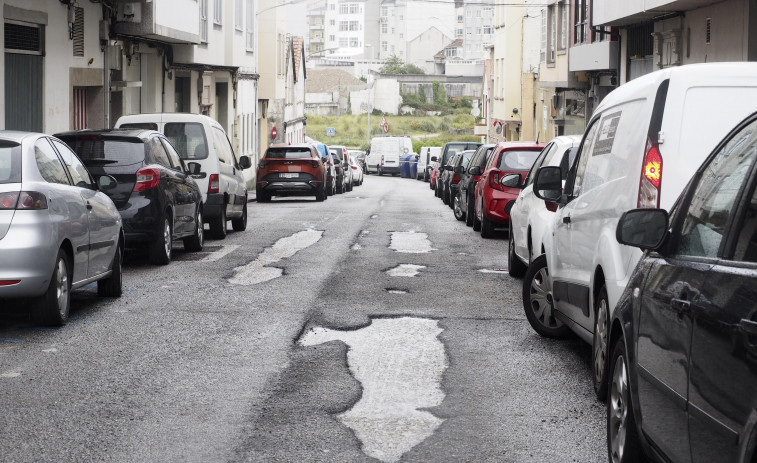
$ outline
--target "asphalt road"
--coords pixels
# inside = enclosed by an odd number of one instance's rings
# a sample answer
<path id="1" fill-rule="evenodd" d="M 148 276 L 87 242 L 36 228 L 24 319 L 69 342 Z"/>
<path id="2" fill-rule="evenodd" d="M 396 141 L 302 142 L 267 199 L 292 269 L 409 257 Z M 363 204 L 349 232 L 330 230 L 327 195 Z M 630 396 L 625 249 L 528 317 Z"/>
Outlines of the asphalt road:
<path id="1" fill-rule="evenodd" d="M 590 379 L 590 347 L 577 339 L 557 341 L 542 338 L 532 331 L 522 311 L 521 281 L 507 276 L 507 234 L 486 241 L 454 217 L 423 181 L 373 175 L 354 190 L 319 203 L 310 198 L 276 198 L 269 204 L 250 203 L 248 230 L 229 233 L 225 241 L 206 241 L 205 252 L 192 254 L 175 245 L 175 261 L 166 267 L 150 266 L 142 256 L 127 256 L 124 279 L 125 292 L 120 299 L 98 299 L 93 284 L 74 293 L 70 323 L 61 329 L 40 329 L 28 323 L 24 307 L 0 301 L 0 461 L 156 461 L 347 462 L 606 462 L 604 405 L 595 400 Z"/>

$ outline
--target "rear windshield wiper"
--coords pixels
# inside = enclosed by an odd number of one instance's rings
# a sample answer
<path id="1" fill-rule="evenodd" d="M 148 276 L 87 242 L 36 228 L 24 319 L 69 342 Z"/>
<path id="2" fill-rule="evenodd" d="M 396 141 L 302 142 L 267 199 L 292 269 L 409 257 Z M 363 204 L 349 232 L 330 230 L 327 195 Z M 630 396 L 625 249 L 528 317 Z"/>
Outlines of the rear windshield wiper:
<path id="1" fill-rule="evenodd" d="M 99 165 L 114 164 L 120 162 L 115 160 L 101 159 L 91 159 L 89 160 L 84 160 L 82 161 L 85 166 L 88 165 Z"/>

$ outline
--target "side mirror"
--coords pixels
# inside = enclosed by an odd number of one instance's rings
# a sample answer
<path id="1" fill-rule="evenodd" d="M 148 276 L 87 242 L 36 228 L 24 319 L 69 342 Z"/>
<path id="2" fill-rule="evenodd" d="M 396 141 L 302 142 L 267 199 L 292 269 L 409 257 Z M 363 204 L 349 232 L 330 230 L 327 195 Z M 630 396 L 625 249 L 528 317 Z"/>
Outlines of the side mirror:
<path id="1" fill-rule="evenodd" d="M 100 191 L 106 191 L 114 189 L 118 184 L 117 180 L 113 176 L 109 175 L 101 175 L 97 181 Z"/>
<path id="2" fill-rule="evenodd" d="M 616 228 L 616 238 L 619 243 L 644 249 L 659 250 L 665 239 L 669 224 L 669 217 L 667 212 L 662 209 L 635 209 L 626 212 L 622 215 Z"/>
<path id="3" fill-rule="evenodd" d="M 201 171 L 201 165 L 196 162 L 188 162 L 187 165 L 187 173 L 193 178 L 197 179 L 201 179 L 206 177 L 206 173 Z M 249 158 L 247 158 L 247 159 L 249 163 Z"/>
<path id="4" fill-rule="evenodd" d="M 454 173 L 461 174 L 464 172 L 464 168 L 461 166 L 455 166 L 453 170 Z"/>
<path id="5" fill-rule="evenodd" d="M 541 167 L 537 172 L 533 188 L 534 193 L 537 198 L 547 201 L 554 202 L 559 202 L 562 195 L 562 186 L 561 169 L 556 166 L 547 166 L 545 167 Z"/>
<path id="6" fill-rule="evenodd" d="M 481 167 L 479 166 L 474 166 L 470 168 L 469 167 L 468 173 L 472 175 L 477 176 L 481 175 L 482 171 Z"/>
<path id="7" fill-rule="evenodd" d="M 444 169 L 448 171 L 452 171 L 453 167 L 454 166 L 449 165 L 445 165 L 444 168 Z"/>
<path id="8" fill-rule="evenodd" d="M 503 186 L 513 188 L 522 188 L 522 175 L 519 173 L 514 173 L 512 174 L 508 174 L 502 177 L 500 182 Z"/>
<path id="9" fill-rule="evenodd" d="M 251 161 L 249 157 L 250 156 L 241 156 L 239 160 L 240 168 L 244 170 L 245 169 L 247 169 L 251 167 Z"/>
<path id="10" fill-rule="evenodd" d="M 431 156 L 430 160 L 433 162 L 435 162 L 439 159 L 435 156 Z"/>

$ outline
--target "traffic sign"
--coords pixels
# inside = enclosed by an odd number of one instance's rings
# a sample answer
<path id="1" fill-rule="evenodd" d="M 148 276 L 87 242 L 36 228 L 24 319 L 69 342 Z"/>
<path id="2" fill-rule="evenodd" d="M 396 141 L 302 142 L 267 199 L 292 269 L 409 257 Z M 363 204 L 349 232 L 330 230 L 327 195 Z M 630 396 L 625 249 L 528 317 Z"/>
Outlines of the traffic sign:
<path id="1" fill-rule="evenodd" d="M 384 132 L 384 133 L 388 133 L 390 126 L 388 122 L 385 117 L 386 116 L 382 116 L 382 119 L 380 125 Z"/>
<path id="2" fill-rule="evenodd" d="M 333 127 L 327 127 L 327 136 L 331 137 L 334 136 L 335 136 L 335 128 Z"/>
<path id="3" fill-rule="evenodd" d="M 275 140 L 277 136 L 277 130 L 276 126 L 273 126 L 271 130 L 271 138 Z"/>

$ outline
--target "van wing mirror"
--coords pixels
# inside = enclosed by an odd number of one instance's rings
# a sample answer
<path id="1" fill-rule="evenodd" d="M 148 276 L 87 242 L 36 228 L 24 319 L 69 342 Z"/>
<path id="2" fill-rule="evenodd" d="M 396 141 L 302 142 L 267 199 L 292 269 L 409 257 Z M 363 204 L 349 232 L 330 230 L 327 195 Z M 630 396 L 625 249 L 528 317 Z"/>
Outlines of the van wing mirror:
<path id="1" fill-rule="evenodd" d="M 201 171 L 201 165 L 196 162 L 188 162 L 187 165 L 187 173 L 193 178 L 197 179 L 201 179 L 206 177 L 206 173 Z"/>
<path id="2" fill-rule="evenodd" d="M 666 237 L 669 224 L 669 217 L 667 212 L 662 209 L 636 209 L 625 212 L 621 217 L 616 228 L 616 238 L 619 243 L 644 249 L 656 250 L 660 249 Z"/>
<path id="3" fill-rule="evenodd" d="M 438 160 L 437 156 L 431 156 L 430 161 L 432 162 L 436 162 Z"/>
<path id="4" fill-rule="evenodd" d="M 455 166 L 454 169 L 454 173 L 458 174 L 462 174 L 464 172 L 464 168 L 461 166 Z"/>
<path id="5" fill-rule="evenodd" d="M 522 188 L 522 175 L 519 173 L 506 174 L 508 175 L 503 176 L 500 182 L 503 186 L 513 188 Z"/>
<path id="6" fill-rule="evenodd" d="M 101 175 L 97 180 L 98 186 L 101 191 L 106 191 L 114 189 L 118 184 L 117 180 L 113 176 L 109 175 Z"/>
<path id="7" fill-rule="evenodd" d="M 251 167 L 251 161 L 249 156 L 241 156 L 239 160 L 240 168 L 244 170 L 245 169 L 247 169 Z"/>
<path id="8" fill-rule="evenodd" d="M 481 175 L 482 171 L 480 166 L 472 166 L 468 171 L 468 173 L 472 175 L 477 176 Z"/>
<path id="9" fill-rule="evenodd" d="M 540 199 L 551 202 L 560 202 L 562 195 L 562 174 L 561 169 L 557 166 L 546 166 L 540 168 L 537 172 L 533 188 L 535 196 Z"/>

